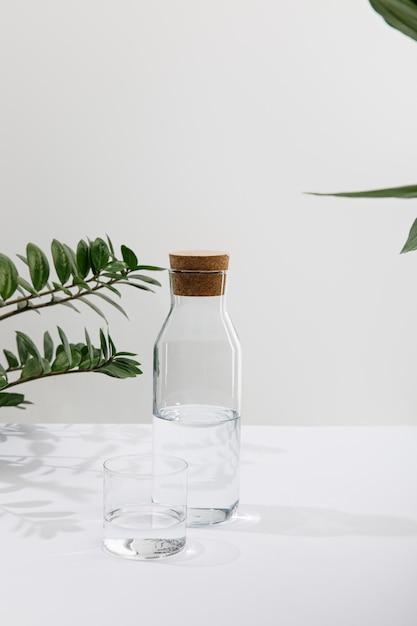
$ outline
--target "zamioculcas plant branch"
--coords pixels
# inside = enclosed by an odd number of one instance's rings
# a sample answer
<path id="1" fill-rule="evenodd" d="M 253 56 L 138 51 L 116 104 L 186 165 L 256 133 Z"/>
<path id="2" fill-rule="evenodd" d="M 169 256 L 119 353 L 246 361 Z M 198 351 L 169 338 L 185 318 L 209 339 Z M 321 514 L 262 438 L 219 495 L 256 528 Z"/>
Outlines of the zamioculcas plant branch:
<path id="1" fill-rule="evenodd" d="M 417 40 L 417 0 L 369 0 L 370 4 L 375 11 L 382 16 L 388 25 L 404 34 L 412 39 Z M 314 193 L 310 192 L 310 195 L 333 196 L 352 198 L 401 198 L 406 199 L 417 198 L 417 184 L 404 186 L 353 192 L 321 193 Z M 411 228 L 407 239 L 401 251 L 401 253 L 417 250 L 417 218 Z"/>
<path id="2" fill-rule="evenodd" d="M 151 286 L 161 286 L 158 281 L 141 272 L 146 271 L 160 271 L 165 268 L 140 264 L 135 253 L 125 245 L 121 245 L 121 258 L 117 257 L 110 239 L 97 238 L 92 241 L 80 240 L 75 250 L 54 239 L 51 245 L 51 253 L 56 279 L 51 279 L 51 267 L 46 254 L 33 243 L 27 243 L 25 256 L 17 255 L 27 268 L 27 277 L 20 275 L 15 263 L 7 256 L 0 253 L 0 321 L 27 311 L 40 312 L 43 308 L 62 304 L 80 312 L 73 302 L 90 307 L 107 322 L 105 315 L 92 300 L 98 298 L 113 306 L 127 317 L 125 312 L 115 299 L 121 297 L 120 286 L 128 285 L 146 291 L 153 291 Z M 85 372 L 95 372 L 121 379 L 137 376 L 142 373 L 139 367 L 140 363 L 133 359 L 134 353 L 117 351 L 110 336 L 100 330 L 100 347 L 94 347 L 85 329 L 85 343 L 70 343 L 64 331 L 58 326 L 59 343 L 55 351 L 53 340 L 49 332 L 44 333 L 42 352 L 29 336 L 16 330 L 16 353 L 4 348 L 5 365 L 0 364 L 0 406 L 14 406 L 22 409 L 28 402 L 22 394 L 8 391 L 11 387 L 35 380 L 65 374 Z"/>

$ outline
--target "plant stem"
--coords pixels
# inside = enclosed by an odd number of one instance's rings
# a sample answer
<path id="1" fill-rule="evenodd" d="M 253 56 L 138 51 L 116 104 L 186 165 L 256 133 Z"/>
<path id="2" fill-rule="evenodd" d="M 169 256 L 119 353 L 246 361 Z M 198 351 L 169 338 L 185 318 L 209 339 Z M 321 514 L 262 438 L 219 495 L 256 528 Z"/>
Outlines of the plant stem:
<path id="1" fill-rule="evenodd" d="M 38 309 L 60 304 L 77 299 L 104 288 L 107 285 L 111 285 L 119 281 L 116 279 L 111 279 L 105 283 L 107 284 L 97 284 L 89 290 L 80 291 L 80 292 L 66 297 L 59 300 L 52 300 L 29 307 L 15 309 L 0 316 L 0 321 L 29 310 L 38 310 Z M 28 302 L 33 299 L 39 297 L 41 298 L 47 295 L 59 293 L 62 290 L 56 289 L 49 290 L 42 293 L 37 296 L 31 295 L 13 300 L 6 303 L 5 306 L 16 304 L 22 302 Z M 84 282 L 95 282 L 97 277 L 95 277 Z M 72 287 L 76 287 L 76 285 L 72 285 Z"/>
<path id="2" fill-rule="evenodd" d="M 3 392 L 7 392 L 9 388 L 28 382 L 32 381 L 51 377 L 55 376 L 80 373 L 99 372 L 101 368 L 105 367 L 112 363 L 114 359 L 110 358 L 105 362 L 101 363 L 98 367 L 80 370 L 81 369 L 66 370 L 53 372 L 49 372 L 49 373 L 17 380 L 9 383 L 4 387 L 0 391 Z"/>

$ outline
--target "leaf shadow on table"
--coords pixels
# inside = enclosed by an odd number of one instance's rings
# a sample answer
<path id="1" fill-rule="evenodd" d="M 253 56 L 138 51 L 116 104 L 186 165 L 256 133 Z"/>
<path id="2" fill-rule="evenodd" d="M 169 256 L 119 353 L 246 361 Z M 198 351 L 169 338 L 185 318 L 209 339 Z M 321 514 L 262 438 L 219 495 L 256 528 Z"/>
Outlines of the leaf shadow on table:
<path id="1" fill-rule="evenodd" d="M 222 530 L 235 532 L 237 531 L 254 533 L 323 538 L 324 537 L 337 537 L 350 535 L 384 537 L 401 537 L 417 535 L 417 520 L 403 517 L 369 514 L 354 514 L 334 509 L 314 507 L 270 506 L 261 505 L 255 506 L 241 505 L 235 517 L 223 525 Z"/>
<path id="2" fill-rule="evenodd" d="M 13 524 L 12 531 L 20 533 L 22 537 L 37 536 L 43 539 L 51 539 L 61 533 L 73 533 L 83 531 L 91 513 L 88 509 L 89 503 L 93 500 L 101 497 L 101 464 L 103 460 L 130 442 L 136 444 L 140 429 L 126 425 L 80 425 L 76 428 L 61 424 L 40 425 L 2 424 L 0 428 L 0 518 L 6 518 Z M 76 456 L 62 454 L 59 447 L 66 439 L 94 444 L 91 454 Z M 63 496 L 74 503 L 74 507 L 66 505 L 64 510 L 56 507 L 56 499 Z M 93 473 L 96 480 L 97 489 L 91 487 L 81 477 L 86 473 Z M 33 498 L 29 498 L 24 494 L 28 488 L 37 495 Z M 7 452 L 2 450 L 2 443 L 8 442 Z M 18 493 L 22 493 L 22 499 L 15 499 Z M 19 454 L 23 444 L 25 454 Z M 84 508 L 86 516 L 79 512 Z"/>

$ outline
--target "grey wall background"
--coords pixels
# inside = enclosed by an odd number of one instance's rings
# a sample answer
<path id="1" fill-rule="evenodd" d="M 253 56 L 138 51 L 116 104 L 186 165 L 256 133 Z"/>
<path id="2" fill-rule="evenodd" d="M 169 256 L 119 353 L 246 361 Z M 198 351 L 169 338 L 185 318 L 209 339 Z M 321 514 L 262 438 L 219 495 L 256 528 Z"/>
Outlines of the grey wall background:
<path id="1" fill-rule="evenodd" d="M 100 0 L 2 0 L 0 22 L 0 146 L 1 250 L 15 259 L 30 240 L 47 250 L 53 237 L 74 246 L 80 238 L 110 235 L 115 244 L 132 246 L 144 263 L 167 266 L 169 250 L 193 248 L 222 249 L 231 253 L 228 307 L 242 341 L 244 360 L 243 418 L 247 424 L 321 425 L 417 424 L 417 334 L 417 254 L 398 255 L 417 212 L 415 201 L 351 200 L 305 196 L 304 191 L 343 191 L 416 183 L 416 43 L 388 27 L 365 0 L 330 1 L 254 0 Z M 110 330 L 118 348 L 137 352 L 145 374 L 131 381 L 116 381 L 99 375 L 69 376 L 19 387 L 36 404 L 24 411 L 1 409 L 2 421 L 101 421 L 150 422 L 152 410 L 152 344 L 170 305 L 167 275 L 156 295 L 125 289 L 122 302 L 130 321 L 107 307 Z M 0 346 L 14 348 L 13 330 L 20 329 L 40 339 L 45 330 L 61 325 L 72 341 L 82 340 L 85 325 L 94 339 L 103 321 L 87 309 L 80 314 L 54 308 L 40 315 L 14 317 L 0 325 Z"/>

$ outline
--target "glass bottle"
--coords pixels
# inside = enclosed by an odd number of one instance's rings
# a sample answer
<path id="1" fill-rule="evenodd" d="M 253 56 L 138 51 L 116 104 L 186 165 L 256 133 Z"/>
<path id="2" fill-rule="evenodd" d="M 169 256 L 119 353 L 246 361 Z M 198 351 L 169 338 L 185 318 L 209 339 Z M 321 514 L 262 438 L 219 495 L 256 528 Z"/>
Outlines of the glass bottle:
<path id="1" fill-rule="evenodd" d="M 187 524 L 191 526 L 210 525 L 229 519 L 237 508 L 239 499 L 239 469 L 241 390 L 241 351 L 239 339 L 226 309 L 226 278 L 229 261 L 228 253 L 212 251 L 183 251 L 170 253 L 170 276 L 171 308 L 154 345 L 153 448 L 155 454 L 167 454 L 183 458 L 189 463 Z"/>

